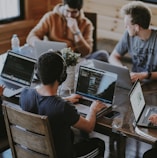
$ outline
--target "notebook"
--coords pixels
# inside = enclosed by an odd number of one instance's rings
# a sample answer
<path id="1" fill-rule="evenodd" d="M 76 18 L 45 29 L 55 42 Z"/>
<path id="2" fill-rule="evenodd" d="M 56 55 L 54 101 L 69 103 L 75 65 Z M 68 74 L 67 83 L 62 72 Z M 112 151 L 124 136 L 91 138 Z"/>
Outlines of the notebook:
<path id="1" fill-rule="evenodd" d="M 77 81 L 75 93 L 80 95 L 84 97 L 83 98 L 79 103 L 77 103 L 76 107 L 79 112 L 84 115 L 87 115 L 89 111 L 90 107 L 91 104 L 93 100 L 99 100 L 103 102 L 107 105 L 108 108 L 103 109 L 96 115 L 99 116 L 106 111 L 111 107 L 113 102 L 115 89 L 116 85 L 117 78 L 117 74 L 102 70 L 98 69 L 95 69 L 84 66 L 81 65 L 79 68 L 79 72 Z"/>
<path id="2" fill-rule="evenodd" d="M 157 124 L 156 126 L 150 123 L 148 119 L 150 115 L 155 113 L 156 115 L 157 113 L 157 106 L 153 105 L 147 105 L 145 102 L 145 101 L 142 89 L 141 84 L 139 80 L 137 80 L 133 86 L 129 94 L 129 96 L 131 104 L 132 109 L 135 117 L 135 125 L 143 127 L 152 128 L 157 128 Z"/>
<path id="3" fill-rule="evenodd" d="M 7 97 L 11 97 L 19 93 L 23 90 L 24 87 L 32 85 L 31 84 L 31 83 L 34 73 L 34 66 L 36 62 L 36 60 L 23 56 L 19 54 L 17 54 L 11 51 L 8 51 L 7 54 L 7 56 L 2 69 L 0 76 L 0 84 L 5 86 L 5 88 L 3 94 L 3 95 Z"/>
<path id="4" fill-rule="evenodd" d="M 47 41 L 39 40 L 35 42 L 35 47 L 34 45 L 35 51 L 35 58 L 38 59 L 41 54 L 49 50 L 50 49 L 54 50 L 55 51 L 59 51 L 64 48 L 67 48 L 67 44 L 64 42 L 49 41 Z"/>
<path id="5" fill-rule="evenodd" d="M 130 90 L 132 86 L 132 84 L 130 76 L 130 72 L 128 68 L 121 67 L 113 65 L 109 63 L 104 62 L 97 60 L 93 59 L 92 61 L 94 68 L 96 68 L 111 72 L 116 73 L 118 76 L 117 82 L 117 86 L 122 88 Z"/>

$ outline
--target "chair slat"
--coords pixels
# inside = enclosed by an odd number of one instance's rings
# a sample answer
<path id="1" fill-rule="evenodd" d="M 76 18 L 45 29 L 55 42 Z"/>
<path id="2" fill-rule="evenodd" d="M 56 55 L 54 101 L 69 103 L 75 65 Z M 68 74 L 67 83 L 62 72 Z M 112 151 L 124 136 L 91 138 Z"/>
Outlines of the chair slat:
<path id="1" fill-rule="evenodd" d="M 15 126 L 11 126 L 12 137 L 14 142 L 23 146 L 37 152 L 47 155 L 49 153 L 48 149 L 49 149 L 48 145 L 46 141 L 47 141 L 45 136 L 43 135 L 36 134 L 25 130 Z"/>
<path id="2" fill-rule="evenodd" d="M 4 103 L 3 101 L 3 110 L 5 121 L 8 136 L 9 144 L 11 148 L 13 158 L 56 158 L 56 154 L 54 145 L 53 140 L 51 128 L 50 129 L 49 121 L 47 116 L 43 116 L 24 111 L 17 105 L 5 101 Z"/>
<path id="3" fill-rule="evenodd" d="M 22 156 L 22 158 L 31 158 L 29 157 L 36 158 L 50 158 L 48 156 L 39 154 L 39 153 L 34 152 L 29 150 L 25 148 L 23 148 L 18 145 L 15 146 L 15 147 L 17 155 L 17 158 L 21 158 L 21 154 Z"/>

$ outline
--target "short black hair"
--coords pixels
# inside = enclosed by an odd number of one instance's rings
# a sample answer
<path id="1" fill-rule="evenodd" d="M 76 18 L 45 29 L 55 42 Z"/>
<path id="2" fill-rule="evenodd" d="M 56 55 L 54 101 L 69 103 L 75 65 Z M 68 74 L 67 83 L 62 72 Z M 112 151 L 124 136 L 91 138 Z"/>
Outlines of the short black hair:
<path id="1" fill-rule="evenodd" d="M 83 0 L 63 0 L 64 6 L 66 4 L 71 8 L 80 10 L 83 6 Z"/>
<path id="2" fill-rule="evenodd" d="M 45 85 L 53 85 L 55 81 L 59 79 L 62 73 L 64 68 L 64 63 L 63 65 L 64 60 L 60 55 L 61 53 L 57 51 L 54 51 L 50 50 L 42 54 L 39 58 L 37 62 L 37 73 L 41 82 Z"/>

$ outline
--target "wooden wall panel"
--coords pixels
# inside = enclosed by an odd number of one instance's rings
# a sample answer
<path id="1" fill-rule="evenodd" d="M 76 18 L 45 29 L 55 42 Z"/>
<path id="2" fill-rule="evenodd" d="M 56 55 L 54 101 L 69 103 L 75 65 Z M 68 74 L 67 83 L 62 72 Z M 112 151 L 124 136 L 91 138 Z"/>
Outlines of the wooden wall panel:
<path id="1" fill-rule="evenodd" d="M 120 15 L 120 8 L 125 4 L 131 1 L 132 0 L 107 0 L 109 1 L 103 0 L 85 0 L 84 3 L 84 10 L 90 12 L 96 12 L 97 14 L 98 19 L 97 22 L 97 38 L 99 39 L 101 38 L 115 40 L 119 40 L 122 36 L 123 33 L 125 29 L 124 26 L 123 19 Z M 156 28 L 157 28 L 157 5 L 146 3 L 150 8 L 152 11 L 152 16 L 151 27 Z"/>
<path id="2" fill-rule="evenodd" d="M 45 13 L 53 8 L 56 4 L 61 2 L 61 0 L 25 0 L 25 19 L 17 22 L 14 22 L 6 24 L 1 24 L 0 27 L 0 54 L 6 52 L 9 48 L 10 50 L 10 40 L 13 34 L 17 33 L 20 39 L 20 43 L 21 45 L 25 44 L 26 40 L 26 38 L 31 29 L 32 29 L 43 15 Z"/>
<path id="3" fill-rule="evenodd" d="M 115 40 L 119 40 L 121 37 L 125 29 L 124 28 L 123 20 L 119 13 L 120 7 L 132 0 L 84 0 L 84 11 L 89 12 L 96 12 L 98 17 L 97 24 L 97 37 L 98 39 L 102 38 Z M 63 1 L 61 0 L 25 0 L 25 19 L 21 21 L 7 24 L 0 25 L 0 53 L 6 52 L 10 47 L 10 40 L 11 36 L 15 33 L 19 35 L 21 45 L 22 45 L 26 42 L 26 38 L 30 30 L 35 26 L 38 21 L 43 15 L 45 13 L 53 8 L 57 3 L 61 3 Z M 153 14 L 152 17 L 152 27 L 157 27 L 157 5 L 150 4 L 146 4 L 151 8 Z"/>

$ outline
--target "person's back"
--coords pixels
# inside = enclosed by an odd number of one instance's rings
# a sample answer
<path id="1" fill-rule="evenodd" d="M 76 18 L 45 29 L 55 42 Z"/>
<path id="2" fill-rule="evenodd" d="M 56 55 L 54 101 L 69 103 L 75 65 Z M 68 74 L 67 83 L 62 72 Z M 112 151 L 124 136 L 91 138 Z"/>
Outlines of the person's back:
<path id="1" fill-rule="evenodd" d="M 50 123 L 51 128 L 53 133 L 53 137 L 56 150 L 58 157 L 72 157 L 73 145 L 71 144 L 73 144 L 70 125 L 71 126 L 72 125 L 79 120 L 79 115 L 70 102 L 65 101 L 59 97 L 55 96 L 43 96 L 38 93 L 35 89 L 26 89 L 22 92 L 21 97 L 21 106 L 23 110 L 48 116 Z M 28 98 L 31 98 L 31 102 L 28 103 Z"/>
<path id="2" fill-rule="evenodd" d="M 92 131 L 94 128 L 96 120 L 96 113 L 103 108 L 105 108 L 104 104 L 98 101 L 94 101 L 91 105 L 91 109 L 89 114 L 85 118 L 81 116 L 77 111 L 73 103 L 77 102 L 81 96 L 77 95 L 69 96 L 63 100 L 61 97 L 57 96 L 57 91 L 58 87 L 66 78 L 66 64 L 59 52 L 54 52 L 50 50 L 39 57 L 37 64 L 37 73 L 40 80 L 42 84 L 34 88 L 30 88 L 24 89 L 21 94 L 20 101 L 20 105 L 23 110 L 48 116 L 52 130 L 52 134 L 54 139 L 54 145 L 55 145 L 58 158 L 68 157 L 69 158 L 76 157 L 81 155 L 85 155 L 97 148 L 99 155 L 103 155 L 104 151 L 104 142 L 98 138 L 86 141 L 80 144 L 78 149 L 73 143 L 71 127 L 74 127 L 82 130 L 88 133 Z M 83 144 L 88 147 L 86 151 L 82 149 Z"/>

